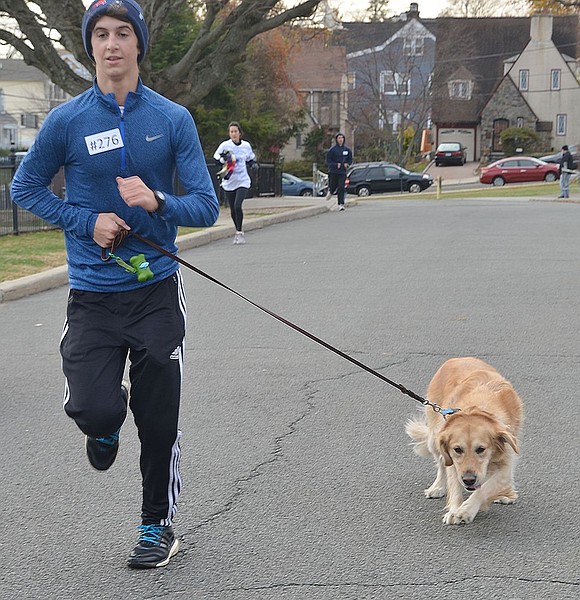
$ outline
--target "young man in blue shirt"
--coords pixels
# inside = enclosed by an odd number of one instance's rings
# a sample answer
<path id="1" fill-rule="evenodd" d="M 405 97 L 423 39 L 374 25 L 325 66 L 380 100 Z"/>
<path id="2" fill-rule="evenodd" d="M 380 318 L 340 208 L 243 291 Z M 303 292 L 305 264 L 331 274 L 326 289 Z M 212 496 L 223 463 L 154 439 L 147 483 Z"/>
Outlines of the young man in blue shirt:
<path id="1" fill-rule="evenodd" d="M 83 15 L 82 32 L 85 49 L 95 64 L 96 76 L 91 88 L 50 112 L 13 180 L 12 197 L 16 203 L 64 230 L 70 285 L 66 319 L 60 345 L 65 383 L 64 409 L 86 436 L 86 452 L 92 467 L 105 472 L 117 457 L 120 430 L 130 407 L 137 427 L 141 446 L 140 464 L 143 482 L 143 495 L 139 541 L 127 561 L 132 568 L 164 567 L 180 546 L 172 528 L 181 486 L 179 468 L 181 432 L 178 428 L 186 318 L 184 289 L 178 263 L 130 234 L 136 232 L 174 254 L 178 226 L 212 226 L 220 210 L 193 120 L 188 111 L 143 85 L 139 75 L 139 64 L 147 52 L 148 32 L 140 6 L 133 0 L 95 0 Z M 139 255 L 145 256 L 153 278 L 138 277 L 115 262 L 117 257 L 126 264 Z M 47 186 L 62 166 L 67 180 L 65 201 L 54 195 Z M 174 174 L 178 175 L 185 193 L 177 195 L 173 192 Z M 122 381 L 127 357 L 131 390 Z"/>

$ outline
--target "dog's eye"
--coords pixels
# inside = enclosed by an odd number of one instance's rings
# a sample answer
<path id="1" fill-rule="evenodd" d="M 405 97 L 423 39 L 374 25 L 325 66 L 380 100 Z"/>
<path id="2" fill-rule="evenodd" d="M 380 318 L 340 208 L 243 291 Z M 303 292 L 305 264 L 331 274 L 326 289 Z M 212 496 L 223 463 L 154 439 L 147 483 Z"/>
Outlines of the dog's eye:
<path id="1" fill-rule="evenodd" d="M 477 447 L 475 451 L 477 455 L 484 453 L 486 449 L 484 448 L 486 447 L 479 446 L 481 447 Z"/>
<path id="2" fill-rule="evenodd" d="M 457 446 L 458 447 L 454 447 L 453 449 L 456 454 L 461 455 L 463 453 L 463 449 L 461 447 Z"/>

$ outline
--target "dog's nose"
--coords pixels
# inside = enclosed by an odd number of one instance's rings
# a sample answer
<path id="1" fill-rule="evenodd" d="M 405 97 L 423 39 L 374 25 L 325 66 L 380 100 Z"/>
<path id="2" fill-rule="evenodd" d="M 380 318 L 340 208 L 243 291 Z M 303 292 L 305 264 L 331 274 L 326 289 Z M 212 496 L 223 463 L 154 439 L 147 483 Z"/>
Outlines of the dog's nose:
<path id="1" fill-rule="evenodd" d="M 463 484 L 464 484 L 466 488 L 472 488 L 475 484 L 477 480 L 477 478 L 475 474 L 469 473 L 468 474 L 464 474 L 462 477 Z"/>

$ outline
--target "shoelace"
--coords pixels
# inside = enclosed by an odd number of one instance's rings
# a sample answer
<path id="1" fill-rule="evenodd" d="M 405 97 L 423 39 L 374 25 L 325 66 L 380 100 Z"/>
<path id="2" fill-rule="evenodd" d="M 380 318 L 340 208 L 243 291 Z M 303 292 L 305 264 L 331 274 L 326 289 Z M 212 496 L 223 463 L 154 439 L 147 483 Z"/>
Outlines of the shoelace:
<path id="1" fill-rule="evenodd" d="M 160 544 L 161 538 L 164 528 L 163 526 L 154 524 L 149 525 L 143 525 L 137 526 L 141 533 L 140 532 L 139 542 L 143 542 L 143 541 L 155 544 Z"/>
<path id="2" fill-rule="evenodd" d="M 120 430 L 118 430 L 118 431 L 106 437 L 104 437 L 96 438 L 97 441 L 102 444 L 112 446 L 116 444 L 118 442 Z"/>

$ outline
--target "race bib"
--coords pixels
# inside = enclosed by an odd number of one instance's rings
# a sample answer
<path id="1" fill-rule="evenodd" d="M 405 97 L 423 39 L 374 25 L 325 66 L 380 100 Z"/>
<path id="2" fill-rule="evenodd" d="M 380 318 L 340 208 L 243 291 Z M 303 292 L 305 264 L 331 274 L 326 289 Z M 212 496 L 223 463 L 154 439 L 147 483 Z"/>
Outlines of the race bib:
<path id="1" fill-rule="evenodd" d="M 124 145 L 119 128 L 115 128 L 110 130 L 84 137 L 89 154 L 94 155 L 123 147 Z"/>

